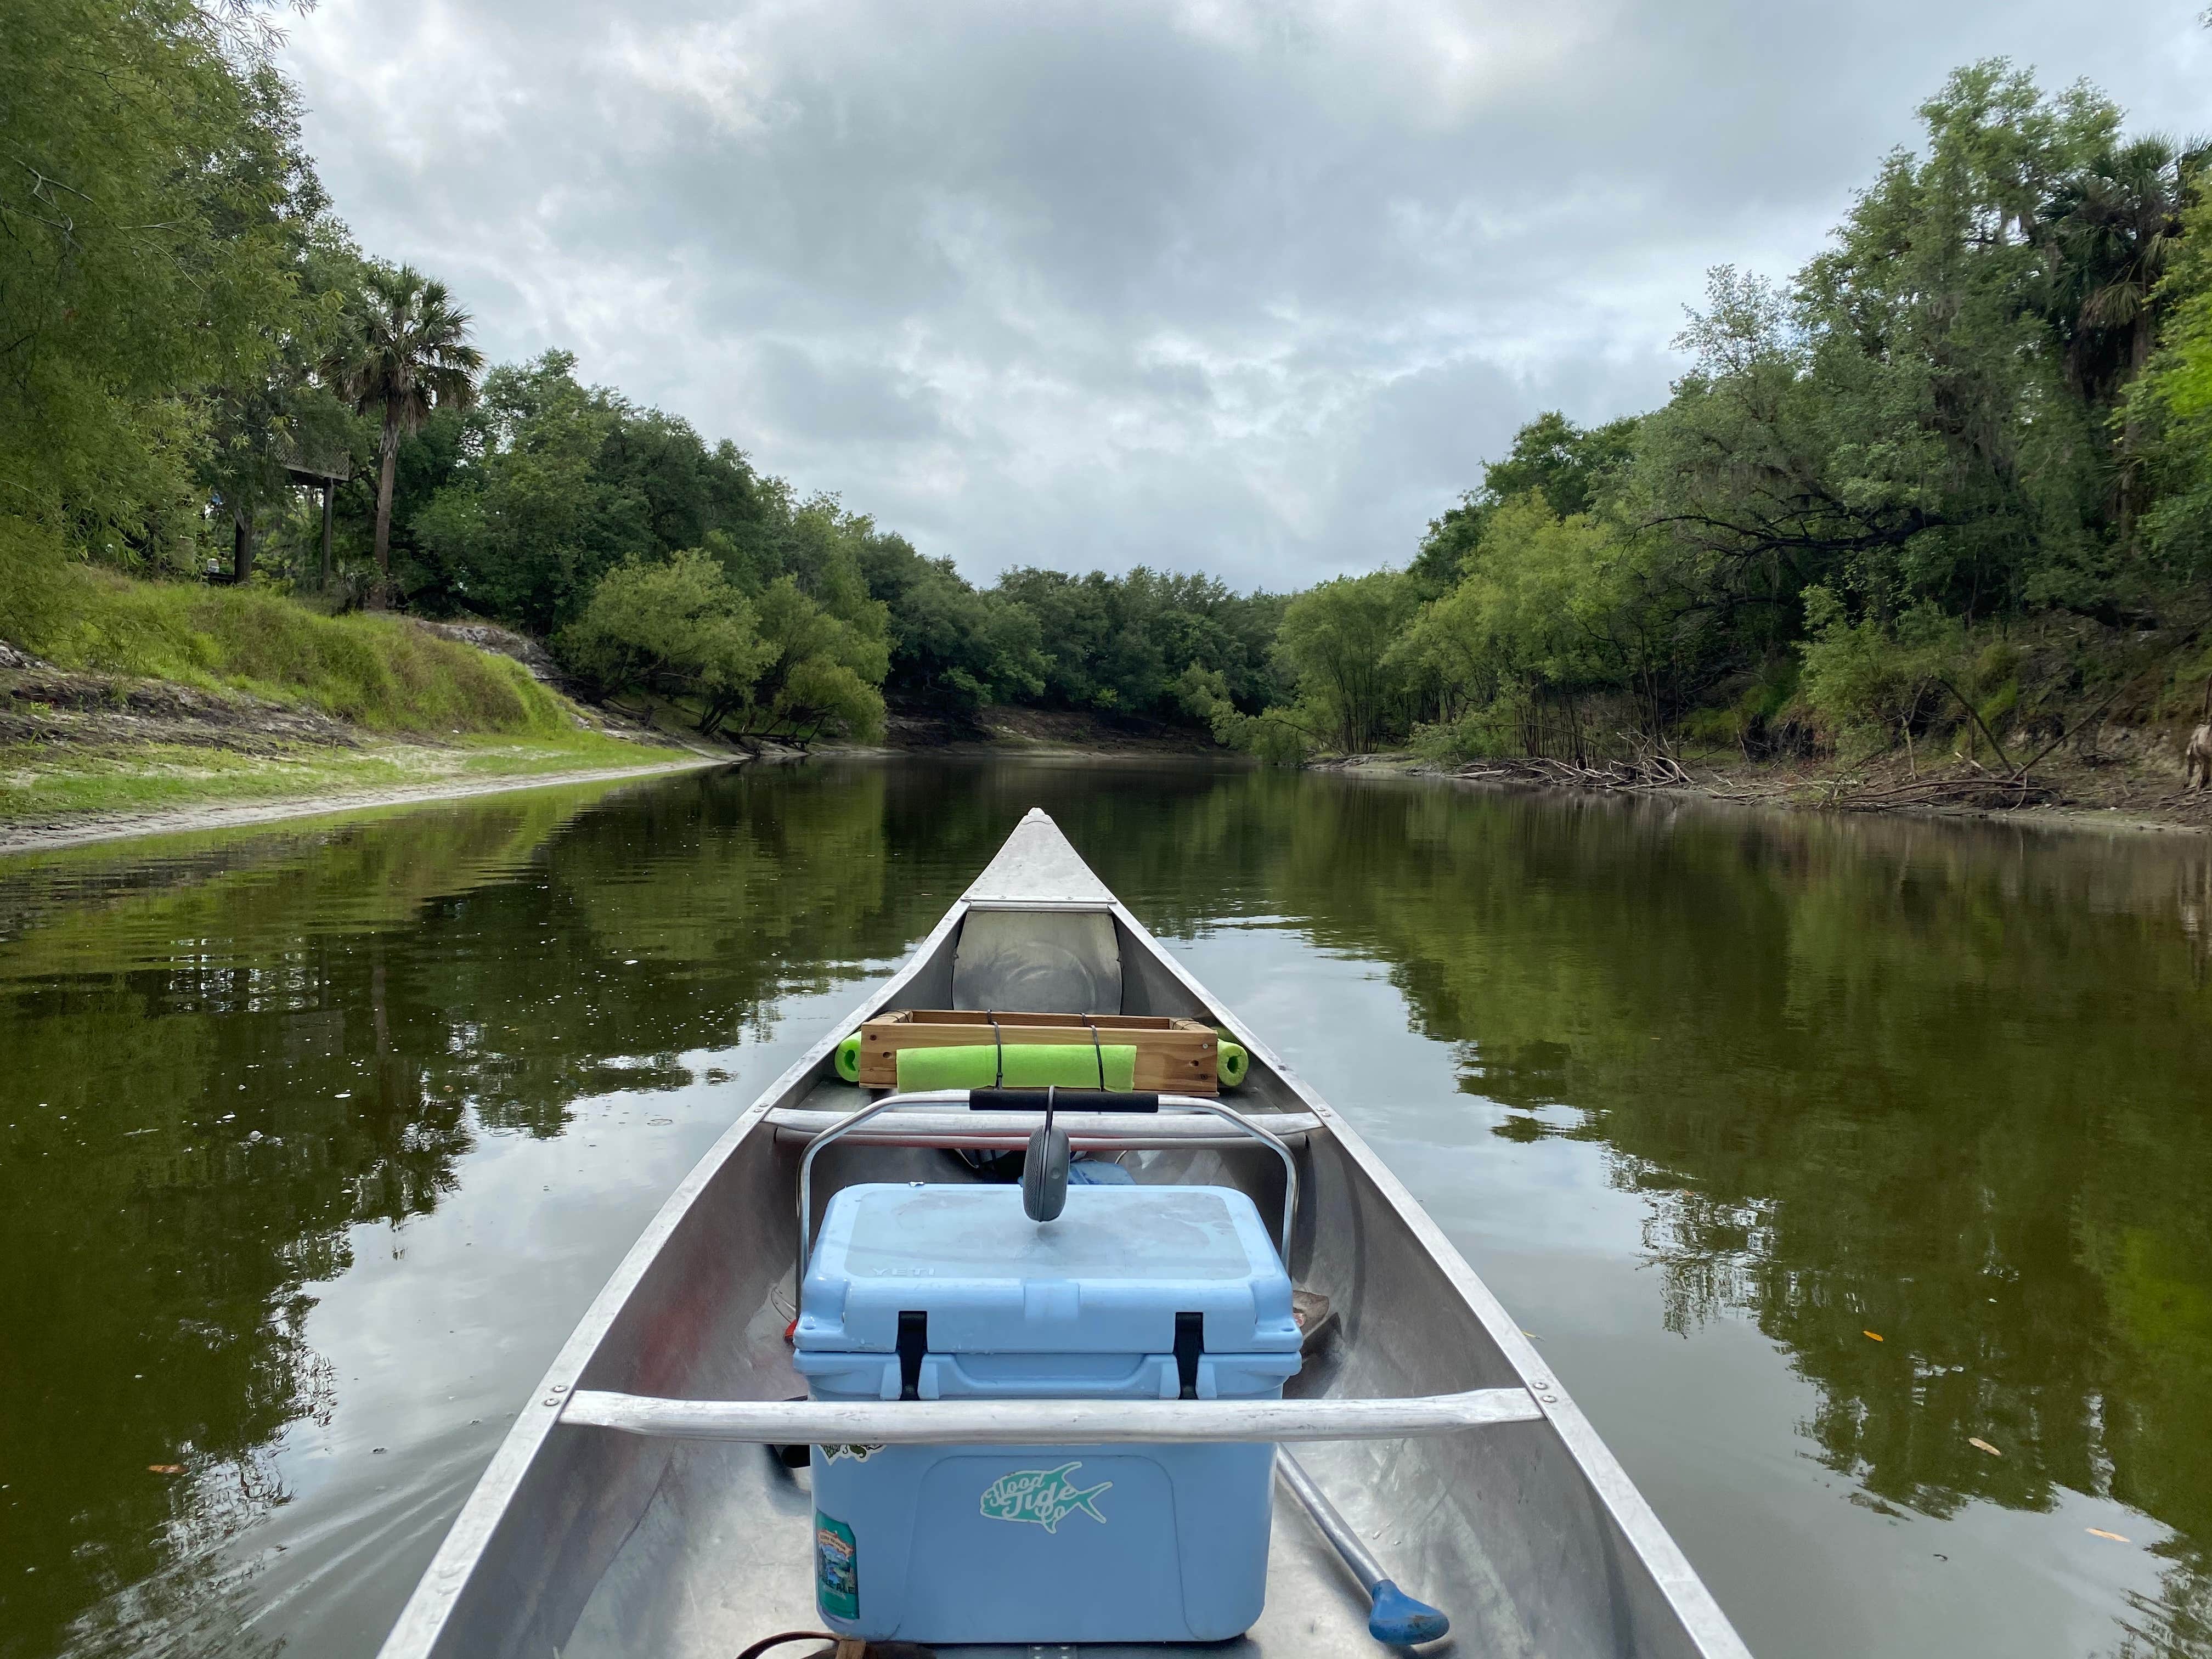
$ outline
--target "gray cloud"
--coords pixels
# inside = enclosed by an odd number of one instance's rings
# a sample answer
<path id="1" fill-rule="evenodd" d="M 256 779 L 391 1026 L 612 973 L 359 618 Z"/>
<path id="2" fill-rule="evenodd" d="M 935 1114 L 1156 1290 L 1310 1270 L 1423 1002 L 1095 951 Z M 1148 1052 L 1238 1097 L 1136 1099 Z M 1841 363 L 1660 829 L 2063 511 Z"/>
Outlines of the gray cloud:
<path id="1" fill-rule="evenodd" d="M 1887 149 L 1914 137 L 1912 109 L 1958 62 L 2001 53 L 2040 67 L 2051 85 L 2087 75 L 2151 125 L 2186 130 L 2203 117 L 2212 46 L 2191 0 L 2126 8 L 2089 30 L 2058 0 L 1875 1 L 1848 9 L 1752 0 L 1455 4 L 1443 0 L 1130 0 L 1126 3 L 676 3 L 632 11 L 538 0 L 323 0 L 287 49 L 325 179 L 367 247 L 439 271 L 470 301 L 495 356 L 573 348 L 585 373 L 736 441 L 804 491 L 829 488 L 982 579 L 1012 563 L 1206 568 L 1239 585 L 1280 587 L 1408 557 L 1420 530 L 1539 408 L 1596 420 L 1659 402 L 1677 366 L 1666 346 L 1714 262 L 1785 273 L 1812 252 Z"/>

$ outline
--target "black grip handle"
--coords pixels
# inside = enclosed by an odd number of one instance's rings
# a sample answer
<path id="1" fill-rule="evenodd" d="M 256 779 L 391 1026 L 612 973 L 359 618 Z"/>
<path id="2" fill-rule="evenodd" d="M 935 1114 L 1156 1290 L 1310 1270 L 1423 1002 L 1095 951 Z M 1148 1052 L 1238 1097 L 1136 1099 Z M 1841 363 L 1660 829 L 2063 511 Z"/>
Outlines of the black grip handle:
<path id="1" fill-rule="evenodd" d="M 1158 1113 L 1160 1097 L 1157 1091 L 1114 1091 L 1062 1087 L 1049 1091 L 1040 1088 L 978 1088 L 969 1091 L 969 1105 L 974 1110 L 1027 1111 L 1043 1112 L 1049 1105 L 1058 1112 L 1084 1111 L 1088 1112 Z"/>

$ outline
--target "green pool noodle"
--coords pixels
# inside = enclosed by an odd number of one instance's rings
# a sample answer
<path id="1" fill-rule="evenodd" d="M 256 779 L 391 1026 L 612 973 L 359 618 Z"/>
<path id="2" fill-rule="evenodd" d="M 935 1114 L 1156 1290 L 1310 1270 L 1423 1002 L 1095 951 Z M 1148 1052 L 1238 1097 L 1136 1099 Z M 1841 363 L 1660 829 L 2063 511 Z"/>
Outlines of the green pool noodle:
<path id="1" fill-rule="evenodd" d="M 835 1050 L 835 1064 L 837 1075 L 846 1083 L 856 1085 L 859 1081 L 861 1041 L 860 1034 L 856 1031 L 844 1037 Z"/>
<path id="2" fill-rule="evenodd" d="M 1126 1091 L 1133 1089 L 1137 1051 L 1133 1044 L 1008 1044 L 1002 1050 L 992 1044 L 904 1048 L 897 1054 L 897 1087 L 900 1091 L 983 1088 L 995 1086 L 1099 1088 L 1102 1058 L 1106 1088 Z"/>
<path id="3" fill-rule="evenodd" d="M 1248 1053 L 1240 1044 L 1224 1037 L 1218 1042 L 1217 1071 L 1219 1085 L 1225 1089 L 1235 1089 L 1243 1083 L 1249 1071 L 1249 1059 Z"/>

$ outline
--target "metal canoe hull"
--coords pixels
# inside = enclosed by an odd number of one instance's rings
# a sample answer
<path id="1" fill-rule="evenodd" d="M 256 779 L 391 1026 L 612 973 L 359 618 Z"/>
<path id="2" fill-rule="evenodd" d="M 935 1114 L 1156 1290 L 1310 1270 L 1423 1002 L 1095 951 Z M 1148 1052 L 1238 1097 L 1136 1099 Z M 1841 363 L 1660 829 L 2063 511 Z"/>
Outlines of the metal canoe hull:
<path id="1" fill-rule="evenodd" d="M 1525 1387 L 1544 1415 L 1431 1438 L 1316 1443 L 1300 1458 L 1403 1583 L 1447 1610 L 1467 1651 L 1553 1659 L 1748 1659 L 1747 1651 L 1680 1551 L 1526 1338 L 1427 1215 L 1350 1127 L 1176 963 L 1082 862 L 1048 817 L 1035 811 L 905 964 L 760 1097 L 679 1184 L 571 1335 L 481 1478 L 382 1649 L 382 1659 L 491 1659 L 632 1654 L 718 1659 L 774 1631 L 811 1626 L 811 1501 L 797 1480 L 757 1445 L 648 1438 L 560 1420 L 577 1389 L 690 1399 L 781 1401 L 804 1394 L 782 1340 L 792 1308 L 795 1173 L 805 1125 L 853 1097 L 826 1079 L 834 1042 L 850 1024 L 884 1009 L 948 1005 L 953 942 L 969 909 L 1103 909 L 1121 935 L 1125 1012 L 1200 1017 L 1234 1032 L 1255 1061 L 1242 1101 L 1297 1121 L 1302 1199 L 1292 1266 L 1297 1282 L 1330 1297 L 1333 1330 L 1291 1392 L 1312 1397 L 1380 1398 Z M 1232 1651 L 1271 1659 L 1371 1650 L 1363 1597 L 1302 1511 L 1277 1505 L 1266 1613 Z M 1214 1143 L 1152 1153 L 1140 1178 L 1219 1181 L 1246 1186 L 1269 1214 L 1283 1181 L 1273 1161 Z M 944 1178 L 942 1152 L 866 1143 L 836 1147 L 823 1158 L 817 1203 L 848 1179 Z"/>

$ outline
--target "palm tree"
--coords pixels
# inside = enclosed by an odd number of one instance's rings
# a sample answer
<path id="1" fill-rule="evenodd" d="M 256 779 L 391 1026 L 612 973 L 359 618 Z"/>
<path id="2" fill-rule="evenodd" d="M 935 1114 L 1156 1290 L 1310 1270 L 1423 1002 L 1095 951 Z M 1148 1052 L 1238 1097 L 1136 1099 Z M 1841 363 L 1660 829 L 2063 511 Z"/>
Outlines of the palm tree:
<path id="1" fill-rule="evenodd" d="M 2110 402 L 2144 368 L 2155 340 L 2162 307 L 2160 283 L 2181 243 L 2184 215 L 2212 160 L 2212 146 L 2201 140 L 2181 143 L 2152 134 L 2096 155 L 2067 182 L 2044 210 L 2057 260 L 2057 319 L 2067 334 L 2067 368 L 2077 390 L 2094 402 Z"/>
<path id="2" fill-rule="evenodd" d="M 465 410 L 473 404 L 483 356 L 467 342 L 471 318 L 453 303 L 446 286 L 407 266 L 372 268 L 356 299 L 352 337 L 329 369 L 333 386 L 362 414 L 380 410 L 382 416 L 374 548 L 379 575 L 370 604 L 381 608 L 390 599 L 389 534 L 398 449 L 401 434 L 419 429 L 434 407 Z"/>
<path id="3" fill-rule="evenodd" d="M 2181 143 L 2152 134 L 2102 151 L 2075 173 L 2044 210 L 2057 260 L 2057 319 L 2065 343 L 2063 363 L 2075 388 L 2094 404 L 2122 404 L 2116 481 L 2118 526 L 2123 538 L 2131 538 L 2136 517 L 2141 450 L 2141 409 L 2124 398 L 2126 386 L 2144 371 L 2157 337 L 2166 302 L 2163 280 L 2182 244 L 2184 216 L 2212 167 L 2212 144 L 2197 139 Z"/>

